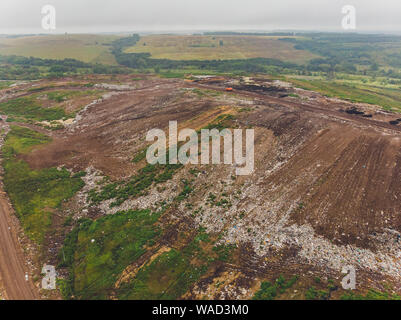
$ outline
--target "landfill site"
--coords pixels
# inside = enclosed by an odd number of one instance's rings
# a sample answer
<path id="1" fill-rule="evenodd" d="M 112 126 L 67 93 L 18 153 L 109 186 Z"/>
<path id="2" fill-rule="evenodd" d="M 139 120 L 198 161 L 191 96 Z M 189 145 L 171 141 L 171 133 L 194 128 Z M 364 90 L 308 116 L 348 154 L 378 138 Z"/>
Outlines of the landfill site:
<path id="1" fill-rule="evenodd" d="M 35 170 L 50 168 L 66 168 L 70 173 L 84 172 L 82 188 L 52 211 L 51 228 L 39 247 L 23 232 L 6 192 L 2 193 L 3 208 L 15 229 L 6 241 L 12 250 L 19 250 L 14 260 L 0 259 L 1 270 L 18 269 L 22 275 L 21 292 L 32 298 L 60 298 L 60 293 L 41 290 L 41 268 L 44 263 L 56 266 L 59 279 L 69 279 L 72 270 L 60 264 L 60 255 L 67 236 L 82 219 L 96 221 L 123 211 L 148 209 L 154 212 L 164 209 L 156 223 L 161 235 L 144 247 L 143 254 L 124 263 L 124 270 L 114 275 L 113 284 L 105 291 L 108 299 L 120 298 L 122 290 L 138 279 L 139 274 L 168 252 L 183 252 L 199 234 L 207 234 L 210 242 L 199 242 L 208 263 L 198 257 L 191 260 L 191 266 L 205 266 L 194 281 L 188 281 L 176 299 L 252 299 L 264 282 L 274 283 L 280 277 L 297 279 L 295 283 L 276 296 L 280 299 L 304 299 L 307 290 L 325 291 L 325 299 L 340 299 L 348 291 L 342 287 L 343 267 L 354 267 L 356 276 L 355 294 L 366 294 L 370 289 L 394 295 L 401 295 L 401 120 L 399 115 L 376 106 L 326 97 L 318 93 L 297 88 L 289 83 L 267 78 L 202 76 L 183 79 L 167 79 L 149 75 L 121 76 L 86 76 L 47 80 L 19 82 L 14 86 L 0 91 L 0 103 L 35 93 L 45 107 L 52 107 L 52 102 L 46 100 L 45 95 L 53 91 L 85 91 L 91 82 L 91 96 L 80 95 L 62 102 L 64 110 L 75 113 L 73 117 L 53 122 L 21 122 L 1 116 L 2 143 L 12 126 L 17 125 L 48 136 L 51 141 L 17 156 Z M 166 179 L 158 183 L 152 183 L 143 191 L 121 199 L 112 196 L 93 201 L 93 194 L 100 195 L 108 182 L 123 183 L 135 176 L 147 165 L 146 158 L 137 156 L 151 144 L 145 139 L 149 129 L 158 128 L 168 133 L 169 121 L 177 121 L 179 129 L 190 128 L 198 131 L 203 128 L 254 129 L 254 171 L 251 175 L 236 176 L 236 166 L 223 164 L 190 164 L 181 166 Z M 0 280 L 0 292 L 4 298 L 18 298 L 21 293 L 8 289 L 15 285 L 4 271 Z M 214 259 L 208 246 L 231 248 L 228 259 Z M 79 295 L 79 281 L 75 280 L 75 297 Z M 171 282 L 160 291 L 170 290 Z M 64 223 L 69 216 L 71 223 Z"/>

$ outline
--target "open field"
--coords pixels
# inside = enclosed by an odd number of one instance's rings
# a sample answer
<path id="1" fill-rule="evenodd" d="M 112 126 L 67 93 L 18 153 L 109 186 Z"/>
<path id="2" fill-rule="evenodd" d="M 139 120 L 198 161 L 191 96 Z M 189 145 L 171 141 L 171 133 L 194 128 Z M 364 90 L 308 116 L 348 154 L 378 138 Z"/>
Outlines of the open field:
<path id="1" fill-rule="evenodd" d="M 140 41 L 134 46 L 126 49 L 126 53 L 138 53 L 149 52 L 153 58 L 159 58 L 175 60 L 206 60 L 231 59 L 268 58 L 272 58 L 295 63 L 304 63 L 318 56 L 306 51 L 294 49 L 293 44 L 278 40 L 279 37 L 267 36 L 198 36 L 194 35 L 188 36 L 166 35 L 153 35 L 149 36 L 141 37 Z"/>
<path id="2" fill-rule="evenodd" d="M 12 38 L 0 37 L 0 55 L 17 55 L 27 57 L 34 57 L 46 59 L 56 59 L 73 58 L 84 62 L 99 63 L 110 65 L 116 65 L 114 57 L 109 51 L 110 47 L 108 44 L 119 37 L 112 35 L 67 35 L 54 35 L 32 36 Z"/>

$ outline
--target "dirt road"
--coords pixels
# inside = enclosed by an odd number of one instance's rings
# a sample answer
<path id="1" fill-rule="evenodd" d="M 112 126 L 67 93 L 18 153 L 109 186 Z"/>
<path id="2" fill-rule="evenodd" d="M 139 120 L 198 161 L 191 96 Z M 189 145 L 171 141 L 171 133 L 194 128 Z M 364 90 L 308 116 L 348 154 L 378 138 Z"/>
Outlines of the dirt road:
<path id="1" fill-rule="evenodd" d="M 38 295 L 31 281 L 25 281 L 25 274 L 26 270 L 24 264 L 23 254 L 18 242 L 14 233 L 12 220 L 10 214 L 11 214 L 9 205 L 1 190 L 0 193 L 0 272 L 6 293 L 6 298 L 10 300 L 30 300 L 37 299 Z"/>

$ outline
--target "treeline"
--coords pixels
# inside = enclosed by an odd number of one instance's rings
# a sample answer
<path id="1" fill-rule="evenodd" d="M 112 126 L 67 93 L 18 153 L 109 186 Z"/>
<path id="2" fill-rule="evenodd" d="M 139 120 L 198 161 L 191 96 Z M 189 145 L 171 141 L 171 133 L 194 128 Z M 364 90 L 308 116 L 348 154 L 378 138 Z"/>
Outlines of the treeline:
<path id="1" fill-rule="evenodd" d="M 113 52 L 114 53 L 116 54 L 120 52 L 125 48 L 132 46 L 133 46 L 140 40 L 140 36 L 137 34 L 133 34 L 132 36 L 118 39 L 112 42 Z"/>
<path id="2" fill-rule="evenodd" d="M 180 60 L 158 59 L 151 59 L 149 53 L 131 53 L 127 54 L 122 54 L 116 57 L 117 62 L 122 65 L 132 68 L 139 69 L 148 69 L 152 68 L 156 70 L 164 69 L 167 70 L 187 68 L 196 68 L 202 70 L 215 70 L 221 72 L 232 72 L 236 71 L 255 72 L 265 72 L 267 67 L 271 66 L 291 69 L 300 68 L 298 65 L 281 61 L 276 59 L 261 58 L 226 60 Z"/>
<path id="3" fill-rule="evenodd" d="M 27 57 L 11 55 L 3 56 L 0 55 L 0 63 L 3 64 L 23 65 L 36 66 L 60 66 L 80 68 L 88 67 L 91 65 L 78 60 L 72 59 L 57 60 L 49 59 L 44 59 L 32 57 Z"/>
<path id="4" fill-rule="evenodd" d="M 69 58 L 61 60 L 49 59 L 45 59 L 30 57 L 14 56 L 16 55 L 4 56 L 0 55 L 0 79 L 9 80 L 27 80 L 45 78 L 45 77 L 54 78 L 79 74 L 125 74 L 131 72 L 124 67 L 116 66 L 109 66 L 101 64 L 92 64 Z"/>

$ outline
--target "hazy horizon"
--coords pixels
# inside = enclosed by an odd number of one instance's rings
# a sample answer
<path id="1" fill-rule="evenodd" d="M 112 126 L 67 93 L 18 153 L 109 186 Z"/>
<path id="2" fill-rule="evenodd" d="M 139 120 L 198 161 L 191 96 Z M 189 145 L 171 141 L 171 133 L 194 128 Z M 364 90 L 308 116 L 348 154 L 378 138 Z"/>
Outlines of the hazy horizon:
<path id="1" fill-rule="evenodd" d="M 301 34 L 304 33 L 340 33 L 349 34 L 353 33 L 358 34 L 370 34 L 397 35 L 401 35 L 401 31 L 380 31 L 376 30 L 356 31 L 352 32 L 339 30 L 315 30 L 293 29 L 261 30 L 257 29 L 201 29 L 187 30 L 183 29 L 184 30 L 139 30 L 117 31 L 106 31 L 92 32 L 88 31 L 64 32 L 42 32 L 44 31 L 32 32 L 0 33 L 0 37 L 8 36 L 12 37 L 16 36 L 20 37 L 27 36 L 49 36 L 54 35 L 54 36 L 66 34 L 75 35 L 83 35 L 87 34 L 98 35 L 128 35 L 132 34 L 147 35 L 167 35 L 171 34 L 176 35 L 186 35 L 201 34 L 207 32 L 226 32 L 249 33 L 271 33 L 292 32 Z"/>
<path id="2" fill-rule="evenodd" d="M 138 0 L 134 1 L 116 0 L 112 2 L 104 0 L 88 0 L 84 1 L 72 0 L 67 2 L 60 0 L 1 0 L 0 5 L 0 34 L 32 34 L 47 33 L 51 34 L 74 33 L 125 33 L 129 32 L 150 33 L 221 31 L 281 31 L 279 30 L 342 32 L 341 23 L 343 16 L 341 10 L 344 5 L 352 5 L 356 7 L 357 27 L 353 32 L 366 33 L 401 33 L 401 2 L 394 0 L 384 0 L 379 3 L 372 0 L 340 0 L 336 1 L 328 0 L 307 0 L 303 1 L 289 0 L 249 0 L 245 1 L 237 0 L 226 1 L 206 0 L 168 0 Z M 41 28 L 42 15 L 41 10 L 43 6 L 48 4 L 53 5 L 56 9 L 57 26 L 56 30 L 49 32 Z"/>

